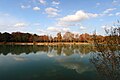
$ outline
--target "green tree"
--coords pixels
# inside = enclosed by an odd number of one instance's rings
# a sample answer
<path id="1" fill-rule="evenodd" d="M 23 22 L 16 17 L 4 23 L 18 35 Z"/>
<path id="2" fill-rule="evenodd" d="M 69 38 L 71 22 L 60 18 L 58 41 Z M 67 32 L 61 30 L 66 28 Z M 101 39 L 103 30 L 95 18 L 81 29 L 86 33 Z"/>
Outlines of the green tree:
<path id="1" fill-rule="evenodd" d="M 11 34 L 8 33 L 6 32 L 2 34 L 1 37 L 1 41 L 4 42 L 10 42 L 12 37 Z"/>

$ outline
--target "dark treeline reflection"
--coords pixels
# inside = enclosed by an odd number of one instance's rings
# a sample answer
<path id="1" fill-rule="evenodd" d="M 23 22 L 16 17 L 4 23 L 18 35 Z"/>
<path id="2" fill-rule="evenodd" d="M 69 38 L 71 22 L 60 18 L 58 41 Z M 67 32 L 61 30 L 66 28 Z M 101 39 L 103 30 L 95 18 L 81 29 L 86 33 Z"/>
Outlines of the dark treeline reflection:
<path id="1" fill-rule="evenodd" d="M 23 53 L 24 53 L 28 54 L 32 52 L 35 53 L 39 51 L 49 52 L 48 51 L 48 46 L 35 46 L 21 45 L 0 45 L 0 54 L 6 55 L 10 53 L 13 54 L 19 55 Z"/>
<path id="2" fill-rule="evenodd" d="M 92 51 L 94 51 L 91 45 L 61 45 L 47 46 L 41 46 L 33 45 L 35 46 L 21 45 L 0 45 L 0 54 L 7 55 L 10 53 L 12 54 L 19 55 L 23 53 L 30 54 L 31 52 L 35 53 L 38 52 L 44 52 L 49 53 L 47 52 L 51 53 L 50 52 L 52 53 L 53 51 L 57 53 L 57 55 L 61 55 L 64 54 L 68 56 L 76 53 L 77 54 L 87 54 L 91 52 Z"/>

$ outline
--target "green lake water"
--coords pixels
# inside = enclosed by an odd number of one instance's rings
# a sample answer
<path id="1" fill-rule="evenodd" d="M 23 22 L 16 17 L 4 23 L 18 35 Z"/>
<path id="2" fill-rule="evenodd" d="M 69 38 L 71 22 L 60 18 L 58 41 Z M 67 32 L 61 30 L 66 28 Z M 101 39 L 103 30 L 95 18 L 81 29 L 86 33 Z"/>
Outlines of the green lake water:
<path id="1" fill-rule="evenodd" d="M 91 54 L 95 51 L 93 51 L 91 46 L 85 45 L 77 45 L 71 46 L 67 45 L 61 46 L 25 46 L 5 45 L 1 45 L 0 48 L 0 80 L 104 80 L 103 78 L 97 71 L 93 64 L 91 63 L 90 62 Z"/>

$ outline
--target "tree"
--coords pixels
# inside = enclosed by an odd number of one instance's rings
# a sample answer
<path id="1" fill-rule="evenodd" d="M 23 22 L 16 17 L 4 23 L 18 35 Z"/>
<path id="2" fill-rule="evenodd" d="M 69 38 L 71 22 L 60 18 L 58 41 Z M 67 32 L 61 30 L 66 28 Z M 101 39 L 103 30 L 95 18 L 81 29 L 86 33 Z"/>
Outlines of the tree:
<path id="1" fill-rule="evenodd" d="M 105 31 L 108 36 L 106 38 L 108 39 L 105 39 L 105 46 L 104 44 L 100 44 L 98 39 L 97 38 L 95 34 L 94 35 L 94 44 L 96 49 L 98 53 L 94 54 L 94 52 L 92 58 L 90 60 L 91 63 L 94 64 L 94 65 L 96 69 L 99 73 L 103 77 L 107 80 L 120 80 L 120 75 L 119 77 L 120 73 L 120 26 L 118 26 L 115 28 L 112 27 L 111 29 L 105 29 Z"/>
<path id="2" fill-rule="evenodd" d="M 49 41 L 50 43 L 53 42 L 53 37 L 51 36 L 49 36 Z"/>
<path id="3" fill-rule="evenodd" d="M 61 32 L 57 33 L 57 40 L 59 43 L 62 39 Z"/>
<path id="4" fill-rule="evenodd" d="M 81 34 L 80 37 L 80 41 L 83 42 L 88 42 L 90 40 L 91 36 L 89 34 L 85 33 L 86 34 Z"/>
<path id="5" fill-rule="evenodd" d="M 66 41 L 73 41 L 74 39 L 74 34 L 70 32 L 66 32 L 63 36 L 63 39 Z"/>
<path id="6" fill-rule="evenodd" d="M 40 35 L 42 36 L 38 36 L 38 41 L 42 42 L 46 42 L 49 41 L 49 36 L 45 35 Z"/>
<path id="7" fill-rule="evenodd" d="M 75 41 L 78 42 L 79 42 L 79 34 L 76 34 L 75 37 Z"/>
<path id="8" fill-rule="evenodd" d="M 11 34 L 10 34 L 6 32 L 2 34 L 1 35 L 1 41 L 4 42 L 10 42 L 12 37 Z"/>
<path id="9" fill-rule="evenodd" d="M 2 33 L 0 31 L 0 42 L 2 42 Z"/>
<path id="10" fill-rule="evenodd" d="M 12 35 L 12 41 L 15 42 L 28 42 L 32 40 L 33 40 L 32 34 L 26 33 L 16 32 L 14 32 L 10 35 Z"/>

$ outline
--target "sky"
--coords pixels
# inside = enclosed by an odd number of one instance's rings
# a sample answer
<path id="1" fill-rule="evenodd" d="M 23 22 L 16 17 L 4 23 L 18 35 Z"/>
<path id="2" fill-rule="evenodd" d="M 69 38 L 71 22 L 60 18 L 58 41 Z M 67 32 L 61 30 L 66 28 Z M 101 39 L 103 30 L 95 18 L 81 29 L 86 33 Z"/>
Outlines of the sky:
<path id="1" fill-rule="evenodd" d="M 108 28 L 112 26 L 116 23 L 116 21 L 120 19 L 120 0 L 0 0 L 0 32 L 10 32 L 8 33 L 15 32 L 28 32 L 33 34 L 44 35 L 56 35 L 56 33 L 60 32 L 63 34 L 68 31 L 69 31 L 76 34 L 88 33 L 91 34 L 96 30 L 98 34 L 105 35 L 104 28 Z"/>

